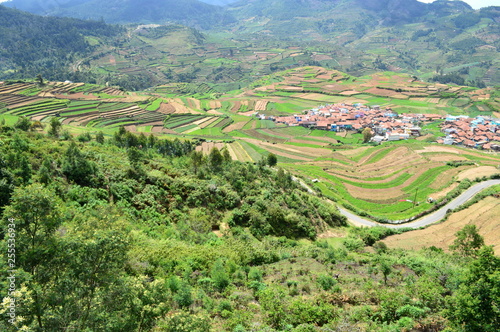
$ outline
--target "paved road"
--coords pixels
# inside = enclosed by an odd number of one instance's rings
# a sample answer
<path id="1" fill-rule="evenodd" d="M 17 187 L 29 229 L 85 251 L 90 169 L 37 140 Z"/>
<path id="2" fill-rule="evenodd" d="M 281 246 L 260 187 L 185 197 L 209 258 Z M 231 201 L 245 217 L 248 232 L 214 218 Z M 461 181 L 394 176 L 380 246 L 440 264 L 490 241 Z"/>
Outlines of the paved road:
<path id="1" fill-rule="evenodd" d="M 437 222 L 444 218 L 447 210 L 456 208 L 463 204 L 484 189 L 494 185 L 500 184 L 500 180 L 489 180 L 474 185 L 463 193 L 441 208 L 433 213 L 423 217 L 410 223 L 394 225 L 388 224 L 382 224 L 362 218 L 343 208 L 339 207 L 339 211 L 344 215 L 352 222 L 356 225 L 361 226 L 366 226 L 370 227 L 377 226 L 382 226 L 392 228 L 420 228 Z"/>

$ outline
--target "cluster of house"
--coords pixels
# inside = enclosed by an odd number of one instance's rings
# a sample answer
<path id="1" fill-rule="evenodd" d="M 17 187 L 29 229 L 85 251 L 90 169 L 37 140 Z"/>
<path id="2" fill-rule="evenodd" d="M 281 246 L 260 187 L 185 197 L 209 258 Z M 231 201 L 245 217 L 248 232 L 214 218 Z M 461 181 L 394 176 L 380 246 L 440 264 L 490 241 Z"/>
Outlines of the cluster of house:
<path id="1" fill-rule="evenodd" d="M 351 130 L 360 132 L 369 127 L 373 134 L 372 141 L 379 142 L 386 140 L 391 141 L 406 139 L 421 135 L 420 125 L 437 120 L 445 120 L 441 126 L 443 132 L 448 136 L 437 140 L 437 143 L 462 145 L 468 147 L 500 151 L 500 119 L 495 119 L 479 116 L 473 119 L 466 116 L 445 116 L 437 114 L 416 114 L 410 113 L 398 114 L 388 107 L 383 109 L 378 106 L 369 107 L 361 104 L 348 104 L 341 103 L 325 105 L 303 112 L 305 113 L 291 116 L 274 117 L 271 119 L 278 123 L 283 123 L 289 126 L 300 126 L 317 129 L 338 132 Z M 265 115 L 258 115 L 264 119 Z"/>
<path id="2" fill-rule="evenodd" d="M 371 128 L 373 135 L 372 141 L 379 142 L 386 140 L 394 141 L 421 135 L 421 128 L 418 126 L 423 123 L 443 118 L 437 114 L 398 114 L 389 108 L 382 109 L 378 106 L 369 107 L 361 104 L 346 104 L 342 103 L 338 104 L 325 105 L 315 109 L 308 110 L 304 114 L 289 116 L 278 117 L 274 118 L 274 122 L 287 124 L 289 126 L 300 126 L 337 132 L 352 130 L 361 132 L 365 128 Z"/>
<path id="3" fill-rule="evenodd" d="M 441 129 L 447 136 L 443 139 L 437 139 L 438 143 L 447 144 L 449 145 L 454 144 L 474 148 L 481 148 L 487 150 L 500 151 L 500 119 L 495 119 L 479 116 L 475 118 L 471 118 L 467 116 L 447 116 L 445 122 L 441 125 Z"/>

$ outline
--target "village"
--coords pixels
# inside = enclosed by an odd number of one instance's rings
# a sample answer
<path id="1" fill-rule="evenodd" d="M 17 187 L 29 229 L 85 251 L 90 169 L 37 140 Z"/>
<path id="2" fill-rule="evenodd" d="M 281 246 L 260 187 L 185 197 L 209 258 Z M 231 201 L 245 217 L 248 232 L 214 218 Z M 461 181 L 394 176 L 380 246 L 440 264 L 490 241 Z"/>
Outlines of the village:
<path id="1" fill-rule="evenodd" d="M 382 108 L 378 106 L 369 107 L 361 104 L 349 104 L 342 103 L 321 106 L 317 108 L 305 111 L 301 114 L 272 118 L 277 123 L 281 123 L 291 126 L 300 126 L 313 129 L 325 130 L 337 132 L 352 131 L 362 132 L 366 127 L 372 130 L 371 142 L 395 141 L 418 137 L 422 135 L 422 130 L 421 126 L 439 120 L 444 120 L 440 127 L 446 137 L 437 139 L 439 144 L 453 144 L 473 148 L 479 148 L 496 151 L 500 151 L 500 120 L 480 116 L 473 118 L 466 116 L 445 116 L 437 114 L 425 114 L 407 113 L 399 114 L 388 108 Z M 260 114 L 261 119 L 266 118 L 264 114 Z"/>

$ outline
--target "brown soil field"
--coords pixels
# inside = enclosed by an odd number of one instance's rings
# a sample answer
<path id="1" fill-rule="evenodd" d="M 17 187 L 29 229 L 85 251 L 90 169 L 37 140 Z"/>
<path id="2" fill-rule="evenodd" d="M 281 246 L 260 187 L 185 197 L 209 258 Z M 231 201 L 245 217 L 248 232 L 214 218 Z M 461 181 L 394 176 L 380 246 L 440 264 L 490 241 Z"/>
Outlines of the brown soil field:
<path id="1" fill-rule="evenodd" d="M 249 116 L 249 117 L 254 115 L 255 111 L 251 110 L 253 111 L 242 112 L 244 113 L 239 113 L 239 115 Z"/>
<path id="2" fill-rule="evenodd" d="M 498 118 L 500 118 L 500 112 L 493 112 L 493 117 Z"/>
<path id="3" fill-rule="evenodd" d="M 479 166 L 481 167 L 477 167 L 470 169 L 469 169 L 458 174 L 457 179 L 460 181 L 467 178 L 468 179 L 473 180 L 478 177 L 482 177 L 484 176 L 488 177 L 495 174 L 500 174 L 500 170 L 497 168 L 493 166 Z"/>
<path id="4" fill-rule="evenodd" d="M 367 147 L 361 147 L 354 149 L 338 151 L 338 153 L 339 153 L 345 156 L 353 156 L 358 155 L 371 148 L 372 147 L 365 146 Z"/>
<path id="5" fill-rule="evenodd" d="M 405 172 L 404 170 L 395 173 L 389 177 L 385 179 L 381 180 L 376 180 L 372 181 L 360 179 L 354 176 L 349 176 L 353 173 L 349 173 L 348 170 L 344 170 L 345 175 L 335 170 L 330 171 L 332 172 L 327 172 L 339 178 L 351 181 L 355 181 L 359 183 L 386 183 L 391 181 L 395 179 Z"/>
<path id="6" fill-rule="evenodd" d="M 390 152 L 382 159 L 374 163 L 366 164 L 360 166 L 360 170 L 361 174 L 364 174 L 375 171 L 377 172 L 382 171 L 384 175 L 392 168 L 398 170 L 406 166 L 413 165 L 417 165 L 425 162 L 421 155 L 416 154 L 411 151 L 406 147 L 400 147 Z M 438 163 L 431 163 L 435 165 Z"/>
<path id="7" fill-rule="evenodd" d="M 460 151 L 456 149 L 451 147 L 441 146 L 427 146 L 422 150 L 415 150 L 416 153 L 436 152 L 441 152 L 458 154 L 461 152 Z"/>
<path id="8" fill-rule="evenodd" d="M 361 93 L 360 92 L 352 90 L 348 90 L 350 91 L 344 91 L 339 93 L 342 95 L 349 96 L 357 94 Z"/>
<path id="9" fill-rule="evenodd" d="M 211 110 L 207 111 L 207 114 L 217 115 L 221 115 L 224 114 L 220 112 L 215 110 Z"/>
<path id="10" fill-rule="evenodd" d="M 402 248 L 410 250 L 417 250 L 426 247 L 435 246 L 447 250 L 455 239 L 455 233 L 468 224 L 475 224 L 478 228 L 479 233 L 484 237 L 486 245 L 494 245 L 495 255 L 500 255 L 500 224 L 497 217 L 500 216 L 500 199 L 492 197 L 488 197 L 481 201 L 464 210 L 451 214 L 447 220 L 439 224 L 433 225 L 421 230 L 416 230 L 397 235 L 391 236 L 382 241 L 390 248 Z"/>
<path id="11" fill-rule="evenodd" d="M 168 103 L 161 102 L 159 109 L 158 108 L 157 112 L 165 114 L 171 114 L 175 112 L 175 107 Z"/>
<path id="12" fill-rule="evenodd" d="M 295 139 L 290 139 L 289 142 L 296 143 L 307 144 L 318 145 L 318 147 L 323 147 L 328 146 L 328 143 L 320 142 L 311 141 L 307 140 Z"/>
<path id="13" fill-rule="evenodd" d="M 241 102 L 239 101 L 235 101 L 234 100 L 233 105 L 231 108 L 231 112 L 236 112 L 240 109 L 241 105 Z"/>
<path id="14" fill-rule="evenodd" d="M 220 151 L 225 145 L 225 143 L 206 142 L 203 142 L 202 144 L 196 147 L 196 151 L 200 151 L 207 155 L 209 154 L 213 147 L 217 147 Z"/>
<path id="15" fill-rule="evenodd" d="M 179 114 L 194 113 L 191 109 L 187 108 L 180 99 L 176 99 L 170 102 L 170 105 L 175 108 L 175 113 Z"/>
<path id="16" fill-rule="evenodd" d="M 468 159 L 462 156 L 458 156 L 453 154 L 443 154 L 441 155 L 424 155 L 432 161 L 443 161 L 441 162 L 456 161 L 462 160 L 464 161 L 468 160 Z"/>
<path id="17" fill-rule="evenodd" d="M 237 122 L 230 125 L 223 129 L 222 131 L 225 133 L 232 132 L 230 131 L 242 129 L 246 123 L 247 122 L 242 121 L 241 122 Z"/>
<path id="18" fill-rule="evenodd" d="M 222 106 L 220 101 L 210 101 L 209 106 L 211 107 L 209 108 L 216 109 L 220 109 Z"/>
<path id="19" fill-rule="evenodd" d="M 286 91 L 302 91 L 303 89 L 302 87 L 290 86 L 280 86 L 280 89 L 282 89 Z"/>
<path id="20" fill-rule="evenodd" d="M 226 144 L 225 146 L 229 153 L 231 157 L 231 159 L 235 161 L 239 159 L 238 158 L 235 152 L 234 153 L 233 144 Z"/>
<path id="21" fill-rule="evenodd" d="M 188 105 L 190 108 L 197 109 L 201 109 L 201 105 L 199 100 L 192 98 L 187 98 Z"/>
<path id="22" fill-rule="evenodd" d="M 265 111 L 267 107 L 268 101 L 264 100 L 260 100 L 255 103 L 255 107 L 254 110 L 257 111 Z"/>

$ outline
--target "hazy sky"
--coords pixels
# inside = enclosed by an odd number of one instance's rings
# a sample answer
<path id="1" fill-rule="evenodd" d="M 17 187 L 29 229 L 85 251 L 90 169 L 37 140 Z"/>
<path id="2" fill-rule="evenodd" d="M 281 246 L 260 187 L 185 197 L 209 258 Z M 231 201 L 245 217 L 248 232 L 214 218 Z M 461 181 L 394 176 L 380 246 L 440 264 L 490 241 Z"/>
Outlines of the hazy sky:
<path id="1" fill-rule="evenodd" d="M 462 0 L 470 5 L 474 8 L 476 9 L 489 6 L 500 6 L 500 0 Z M 436 0 L 419 0 L 417 1 L 428 3 L 435 1 Z M 2 2 L 8 1 L 9 0 L 0 0 L 0 4 Z"/>

